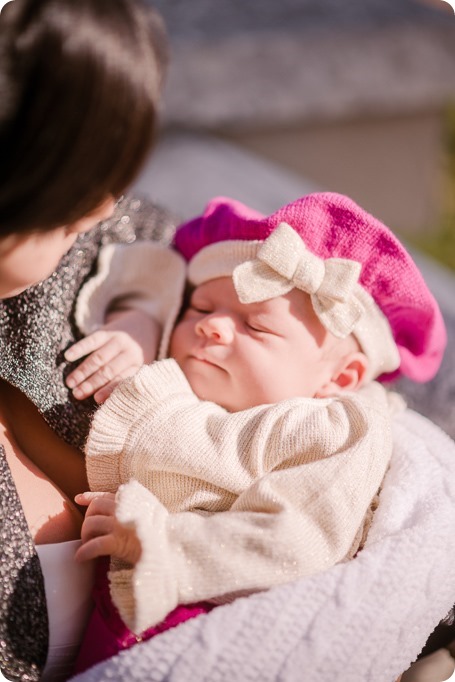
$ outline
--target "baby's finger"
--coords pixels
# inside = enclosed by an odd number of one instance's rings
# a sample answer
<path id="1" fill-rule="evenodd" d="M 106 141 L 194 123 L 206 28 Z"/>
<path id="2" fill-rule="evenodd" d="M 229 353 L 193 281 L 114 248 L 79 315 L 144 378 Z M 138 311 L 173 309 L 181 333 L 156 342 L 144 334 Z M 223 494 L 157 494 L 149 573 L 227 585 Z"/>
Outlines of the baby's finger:
<path id="1" fill-rule="evenodd" d="M 102 404 L 106 400 L 121 381 L 132 376 L 137 373 L 142 365 L 137 364 L 128 364 L 122 371 L 118 373 L 114 379 L 100 388 L 100 389 L 95 392 L 93 397 L 98 404 Z"/>
<path id="2" fill-rule="evenodd" d="M 98 402 L 102 402 L 99 397 L 103 398 L 103 394 L 97 397 L 97 392 L 107 386 L 105 400 L 121 379 L 131 376 L 137 372 L 141 365 L 131 359 L 128 353 L 121 353 L 109 361 L 109 363 L 100 368 L 73 390 L 74 398 L 81 399 L 93 394 Z"/>
<path id="3" fill-rule="evenodd" d="M 98 516 L 113 517 L 115 513 L 115 498 L 113 495 L 112 498 L 108 497 L 103 497 L 95 498 L 89 505 L 86 512 L 85 517 L 85 522 L 89 517 L 94 516 Z"/>
<path id="4" fill-rule="evenodd" d="M 75 560 L 78 562 L 82 562 L 94 559 L 101 556 L 108 556 L 112 554 L 114 550 L 114 541 L 111 535 L 107 535 L 94 538 L 83 544 L 79 547 L 75 555 Z"/>
<path id="5" fill-rule="evenodd" d="M 87 506 L 91 504 L 95 499 L 106 499 L 115 502 L 115 497 L 114 493 L 108 492 L 104 492 L 87 491 L 77 494 L 74 499 L 76 503 L 82 506 Z"/>
<path id="6" fill-rule="evenodd" d="M 99 372 L 102 371 L 114 361 L 117 355 L 120 355 L 122 351 L 117 339 L 109 338 L 102 346 L 92 353 L 76 368 L 67 376 L 66 383 L 70 389 L 79 388 L 85 382 L 89 380 Z M 92 389 L 88 394 L 94 393 Z M 87 388 L 83 390 L 86 392 Z"/>
<path id="7" fill-rule="evenodd" d="M 120 382 L 122 379 L 121 377 L 117 377 L 117 378 L 105 385 L 95 392 L 93 396 L 96 403 L 101 404 L 105 402 L 110 395 Z"/>
<path id="8" fill-rule="evenodd" d="M 87 542 L 97 537 L 108 535 L 113 533 L 115 524 L 115 517 L 108 515 L 101 515 L 97 515 L 87 516 L 86 517 L 82 525 L 81 534 L 81 538 L 83 543 Z"/>
<path id="9" fill-rule="evenodd" d="M 98 330 L 77 342 L 67 349 L 64 354 L 66 360 L 73 362 L 97 350 L 106 343 L 107 339 L 106 331 Z"/>

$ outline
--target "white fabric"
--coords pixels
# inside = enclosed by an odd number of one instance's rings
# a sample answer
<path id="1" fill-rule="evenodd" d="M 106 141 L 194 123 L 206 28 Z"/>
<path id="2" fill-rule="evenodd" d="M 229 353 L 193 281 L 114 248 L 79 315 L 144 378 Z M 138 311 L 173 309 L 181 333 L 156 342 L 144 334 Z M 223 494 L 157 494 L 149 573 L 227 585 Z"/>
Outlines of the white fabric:
<path id="1" fill-rule="evenodd" d="M 76 563 L 73 556 L 81 543 L 80 539 L 66 542 L 36 546 L 44 579 L 49 625 L 49 647 L 46 665 L 41 678 L 42 682 L 58 682 L 67 680 L 72 670 L 93 605 L 91 595 L 94 578 L 94 562 Z"/>
<path id="2" fill-rule="evenodd" d="M 186 266 L 183 258 L 169 247 L 146 241 L 138 241 L 131 244 L 109 244 L 101 249 L 98 261 L 98 270 L 96 275 L 87 281 L 80 291 L 76 304 L 75 317 L 77 325 L 86 336 L 104 324 L 107 313 L 111 307 L 115 309 L 138 309 L 152 317 L 163 327 L 158 357 L 165 357 L 171 332 L 180 309 L 184 290 Z"/>
<path id="3" fill-rule="evenodd" d="M 417 656 L 431 631 L 450 609 L 455 597 L 455 445 L 439 428 L 409 409 L 395 419 L 393 457 L 366 547 L 354 560 L 336 566 L 319 575 L 235 601 L 137 646 L 77 677 L 78 682 L 102 682 L 110 680 L 134 680 L 146 682 L 187 682 L 193 680 L 212 682 L 279 682 L 394 682 Z"/>
<path id="4" fill-rule="evenodd" d="M 261 245 L 255 259 L 237 266 L 233 273 L 234 284 L 240 301 L 244 303 L 258 302 L 283 295 L 296 288 L 309 294 L 316 313 L 324 326 L 336 336 L 344 338 L 351 333 L 355 324 L 364 312 L 363 308 L 355 298 L 355 289 L 361 270 L 361 264 L 351 260 L 336 258 L 323 259 L 308 250 L 302 237 L 287 223 L 281 223 Z"/>

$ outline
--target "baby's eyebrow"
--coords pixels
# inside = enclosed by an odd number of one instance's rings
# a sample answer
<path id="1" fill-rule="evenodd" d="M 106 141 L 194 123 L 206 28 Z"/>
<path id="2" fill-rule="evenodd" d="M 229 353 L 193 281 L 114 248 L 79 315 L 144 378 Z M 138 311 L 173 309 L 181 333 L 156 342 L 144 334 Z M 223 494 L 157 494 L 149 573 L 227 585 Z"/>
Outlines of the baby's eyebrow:
<path id="1" fill-rule="evenodd" d="M 273 307 L 270 300 L 262 301 L 256 303 L 251 306 L 251 315 L 263 315 L 268 317 L 272 317 L 276 318 L 280 316 L 280 311 Z"/>
<path id="2" fill-rule="evenodd" d="M 273 332 L 274 331 L 278 332 L 280 328 L 280 316 L 273 311 L 266 311 L 252 311 L 247 317 L 247 321 L 252 324 L 256 324 L 262 327 L 266 330 Z"/>

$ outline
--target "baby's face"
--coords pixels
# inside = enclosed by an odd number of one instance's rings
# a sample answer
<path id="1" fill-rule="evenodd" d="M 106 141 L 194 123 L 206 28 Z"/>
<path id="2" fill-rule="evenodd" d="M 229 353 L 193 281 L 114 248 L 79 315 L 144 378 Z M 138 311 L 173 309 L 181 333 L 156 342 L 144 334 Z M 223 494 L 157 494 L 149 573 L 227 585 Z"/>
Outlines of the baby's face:
<path id="1" fill-rule="evenodd" d="M 309 295 L 295 289 L 285 295 L 261 303 L 243 304 L 239 301 L 230 276 L 209 281 L 197 287 L 192 294 L 189 307 L 175 328 L 170 345 L 170 355 L 176 359 L 198 398 L 217 403 L 232 412 L 263 404 L 268 404 L 295 397 L 314 397 L 332 375 L 334 337 L 327 332 L 314 313 Z"/>

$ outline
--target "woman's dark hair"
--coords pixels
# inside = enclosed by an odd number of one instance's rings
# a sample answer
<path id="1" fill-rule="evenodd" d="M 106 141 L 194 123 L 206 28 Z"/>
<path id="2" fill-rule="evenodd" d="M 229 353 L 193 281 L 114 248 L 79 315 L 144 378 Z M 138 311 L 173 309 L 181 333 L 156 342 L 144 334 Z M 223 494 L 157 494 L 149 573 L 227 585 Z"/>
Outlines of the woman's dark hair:
<path id="1" fill-rule="evenodd" d="M 95 209 L 108 195 L 119 196 L 134 179 L 146 158 L 154 140 L 160 87 L 167 56 L 165 30 L 158 15 L 135 0 L 12 0 L 0 14 L 0 236 L 39 230 L 45 231 L 75 222 Z"/>

